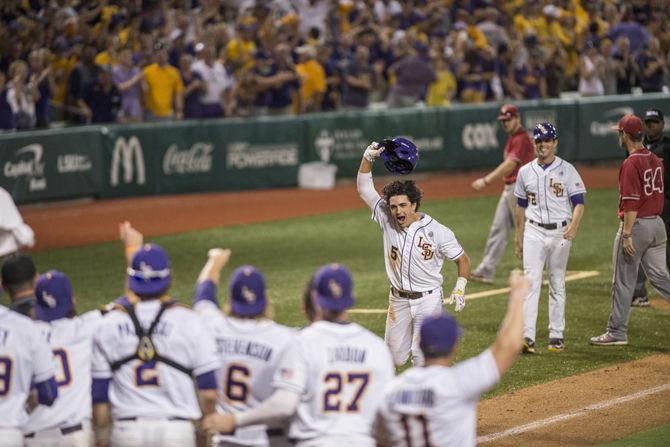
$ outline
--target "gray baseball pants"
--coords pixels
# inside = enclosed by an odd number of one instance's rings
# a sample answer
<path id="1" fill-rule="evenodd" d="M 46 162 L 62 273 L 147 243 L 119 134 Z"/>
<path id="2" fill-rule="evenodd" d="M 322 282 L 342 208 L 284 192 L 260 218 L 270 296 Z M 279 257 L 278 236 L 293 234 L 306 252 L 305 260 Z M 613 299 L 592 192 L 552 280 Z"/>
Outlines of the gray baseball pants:
<path id="1" fill-rule="evenodd" d="M 624 223 L 621 223 L 614 241 L 613 252 L 613 269 L 611 314 L 608 323 L 608 330 L 617 340 L 627 340 L 627 330 L 630 314 L 631 300 L 635 287 L 639 267 L 642 267 L 651 284 L 663 298 L 670 302 L 670 276 L 666 267 L 666 244 L 667 238 L 665 226 L 661 218 L 657 216 L 656 217 L 636 219 L 632 231 L 632 240 L 636 252 L 634 256 L 630 256 L 624 253 L 622 233 Z"/>
<path id="2" fill-rule="evenodd" d="M 510 231 L 513 231 L 515 227 L 515 220 L 516 198 L 514 195 L 514 190 L 515 184 L 506 185 L 499 199 L 484 251 L 483 259 L 475 270 L 479 275 L 493 279 L 496 267 L 503 255 L 507 244 Z"/>
<path id="3" fill-rule="evenodd" d="M 645 285 L 647 278 L 641 266 L 638 272 L 637 283 L 634 292 L 633 298 L 642 297 L 647 297 L 647 291 Z M 670 238 L 666 244 L 666 265 L 670 271 Z M 664 223 L 666 230 L 666 234 L 670 234 L 670 218 L 664 215 L 663 217 Z"/>

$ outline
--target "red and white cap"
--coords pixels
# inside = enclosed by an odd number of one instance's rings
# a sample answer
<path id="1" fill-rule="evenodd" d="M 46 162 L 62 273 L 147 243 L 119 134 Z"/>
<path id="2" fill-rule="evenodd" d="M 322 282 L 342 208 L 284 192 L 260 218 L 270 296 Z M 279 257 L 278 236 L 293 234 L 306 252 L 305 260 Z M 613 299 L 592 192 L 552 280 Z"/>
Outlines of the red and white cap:
<path id="1" fill-rule="evenodd" d="M 628 115 L 624 115 L 619 121 L 616 126 L 612 126 L 611 129 L 619 132 L 623 132 L 630 135 L 641 135 L 643 132 L 643 127 L 642 122 L 638 116 L 630 114 Z"/>
<path id="2" fill-rule="evenodd" d="M 497 119 L 501 121 L 506 121 L 515 117 L 519 117 L 519 111 L 517 107 L 512 104 L 504 104 L 501 108 Z"/>

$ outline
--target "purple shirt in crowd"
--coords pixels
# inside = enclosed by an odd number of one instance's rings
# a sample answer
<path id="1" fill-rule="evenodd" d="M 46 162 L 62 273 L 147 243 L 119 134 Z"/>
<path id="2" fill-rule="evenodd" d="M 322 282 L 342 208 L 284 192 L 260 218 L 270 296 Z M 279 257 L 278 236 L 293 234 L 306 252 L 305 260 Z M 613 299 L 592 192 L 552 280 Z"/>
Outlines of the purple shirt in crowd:
<path id="1" fill-rule="evenodd" d="M 142 98 L 141 83 L 137 82 L 133 86 L 126 90 L 121 92 L 121 108 L 123 116 L 132 118 L 141 119 L 142 115 Z M 112 82 L 118 87 L 119 84 L 127 81 L 134 77 L 140 72 L 139 68 L 134 66 L 129 69 L 122 65 L 118 64 L 112 68 Z"/>

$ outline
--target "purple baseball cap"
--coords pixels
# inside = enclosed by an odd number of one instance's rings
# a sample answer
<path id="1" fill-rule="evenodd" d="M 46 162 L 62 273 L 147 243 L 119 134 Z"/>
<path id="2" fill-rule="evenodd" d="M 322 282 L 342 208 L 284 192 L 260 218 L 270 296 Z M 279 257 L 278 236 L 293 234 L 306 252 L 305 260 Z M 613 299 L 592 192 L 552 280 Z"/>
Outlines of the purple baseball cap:
<path id="1" fill-rule="evenodd" d="M 40 275 L 36 283 L 35 290 L 36 301 L 35 306 L 35 316 L 38 321 L 51 321 L 61 319 L 67 317 L 72 311 L 74 307 L 72 296 L 73 292 L 71 283 L 64 273 L 55 270 L 51 270 L 41 275 Z"/>
<path id="2" fill-rule="evenodd" d="M 316 293 L 316 301 L 319 307 L 327 310 L 336 311 L 343 311 L 353 306 L 354 302 L 352 278 L 350 272 L 343 264 L 333 263 L 322 267 L 317 272 L 313 282 Z"/>
<path id="3" fill-rule="evenodd" d="M 158 295 L 166 292 L 170 285 L 171 279 L 170 262 L 167 255 L 163 249 L 156 244 L 144 244 L 141 248 L 137 250 L 133 256 L 131 266 L 127 269 L 129 289 L 138 295 Z"/>
<path id="4" fill-rule="evenodd" d="M 234 314 L 245 317 L 254 317 L 261 314 L 265 309 L 267 304 L 265 282 L 264 278 L 261 272 L 251 265 L 244 265 L 235 270 L 231 276 L 230 289 L 231 309 Z"/>
<path id="5" fill-rule="evenodd" d="M 455 319 L 450 315 L 446 313 L 439 313 L 425 318 L 420 329 L 420 346 L 424 354 L 428 357 L 439 357 L 449 355 L 462 334 L 462 330 Z"/>

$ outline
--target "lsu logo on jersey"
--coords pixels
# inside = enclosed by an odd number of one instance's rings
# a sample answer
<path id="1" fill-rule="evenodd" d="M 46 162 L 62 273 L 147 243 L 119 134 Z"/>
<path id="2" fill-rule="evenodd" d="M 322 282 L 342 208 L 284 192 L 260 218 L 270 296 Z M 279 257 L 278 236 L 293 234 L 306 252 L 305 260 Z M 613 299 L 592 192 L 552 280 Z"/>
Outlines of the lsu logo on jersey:
<path id="1" fill-rule="evenodd" d="M 553 190 L 556 197 L 563 197 L 564 193 L 564 186 L 561 184 L 563 183 L 555 182 L 553 178 L 551 178 L 550 181 L 549 185 Z"/>
<path id="2" fill-rule="evenodd" d="M 431 244 L 427 242 L 423 242 L 423 236 L 421 236 L 417 245 L 421 250 L 421 254 L 424 260 L 429 260 L 433 258 L 434 250 L 433 252 L 432 244 Z"/>

